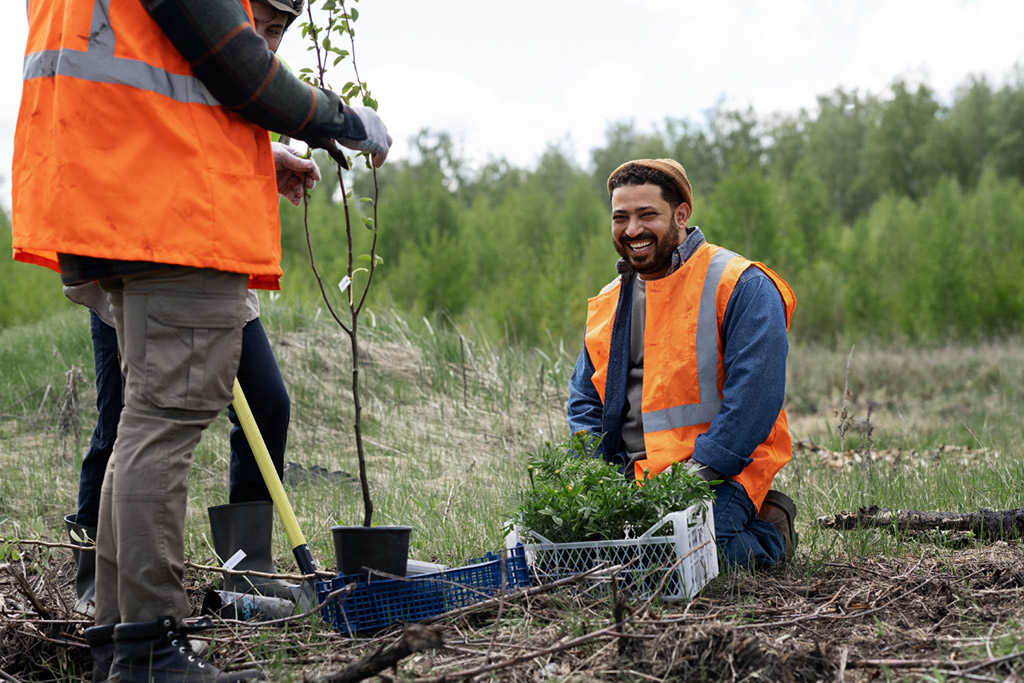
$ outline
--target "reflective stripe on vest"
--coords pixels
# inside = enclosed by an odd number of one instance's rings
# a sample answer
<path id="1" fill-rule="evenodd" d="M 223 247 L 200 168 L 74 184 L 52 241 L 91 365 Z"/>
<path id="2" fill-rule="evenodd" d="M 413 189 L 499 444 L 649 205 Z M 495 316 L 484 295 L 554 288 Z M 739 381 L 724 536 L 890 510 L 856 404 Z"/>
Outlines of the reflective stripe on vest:
<path id="1" fill-rule="evenodd" d="M 192 76 L 171 73 L 139 61 L 117 58 L 108 54 L 96 53 L 91 42 L 89 51 L 84 52 L 67 49 L 42 51 L 25 57 L 23 79 L 63 76 L 96 82 L 127 86 L 160 94 L 179 102 L 215 106 L 220 104 L 199 80 Z"/>
<path id="2" fill-rule="evenodd" d="M 88 47 L 85 52 L 68 48 L 41 51 L 25 56 L 23 66 L 23 80 L 63 76 L 95 82 L 122 85 L 163 95 L 177 102 L 219 106 L 219 102 L 212 96 L 204 84 L 192 75 L 175 74 L 140 61 L 115 57 L 115 36 L 109 21 L 109 0 L 94 0 Z"/>
<path id="3" fill-rule="evenodd" d="M 727 264 L 736 254 L 725 249 L 719 249 L 712 257 L 703 284 L 699 306 L 696 333 L 696 346 L 698 381 L 701 402 L 695 404 L 681 405 L 643 413 L 644 432 L 648 433 L 709 423 L 720 412 L 721 404 L 718 388 L 718 328 L 716 297 L 717 287 Z"/>

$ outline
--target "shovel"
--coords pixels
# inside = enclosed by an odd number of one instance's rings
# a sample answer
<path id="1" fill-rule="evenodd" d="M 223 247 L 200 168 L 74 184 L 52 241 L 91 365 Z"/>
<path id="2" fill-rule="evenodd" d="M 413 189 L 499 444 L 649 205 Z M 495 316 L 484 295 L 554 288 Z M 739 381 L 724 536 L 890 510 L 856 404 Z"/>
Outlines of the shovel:
<path id="1" fill-rule="evenodd" d="M 313 574 L 319 569 L 311 553 L 299 525 L 250 408 L 239 383 L 236 377 L 233 388 L 234 394 L 233 406 L 237 417 L 250 446 L 270 494 L 275 508 L 280 518 L 299 569 L 302 574 Z M 302 611 L 307 611 L 318 604 L 315 588 L 311 580 L 305 580 L 296 590 L 295 601 Z M 280 609 L 268 601 L 266 611 L 269 616 L 278 614 Z M 263 596 L 246 596 L 251 599 L 255 598 L 258 608 Z M 272 602 L 274 598 L 265 598 Z"/>

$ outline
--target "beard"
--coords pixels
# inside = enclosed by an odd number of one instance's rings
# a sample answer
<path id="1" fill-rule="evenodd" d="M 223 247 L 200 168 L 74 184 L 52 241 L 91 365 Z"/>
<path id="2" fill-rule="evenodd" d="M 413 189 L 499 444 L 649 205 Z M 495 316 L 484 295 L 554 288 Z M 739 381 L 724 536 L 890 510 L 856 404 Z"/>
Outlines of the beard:
<path id="1" fill-rule="evenodd" d="M 625 240 L 613 240 L 616 250 L 630 268 L 641 276 L 655 274 L 666 271 L 670 267 L 673 253 L 682 242 L 684 231 L 678 228 L 674 218 L 671 227 L 660 239 L 649 231 L 645 231 L 639 236 Z M 629 244 L 642 241 L 652 240 L 654 250 L 638 256 L 629 249 Z"/>

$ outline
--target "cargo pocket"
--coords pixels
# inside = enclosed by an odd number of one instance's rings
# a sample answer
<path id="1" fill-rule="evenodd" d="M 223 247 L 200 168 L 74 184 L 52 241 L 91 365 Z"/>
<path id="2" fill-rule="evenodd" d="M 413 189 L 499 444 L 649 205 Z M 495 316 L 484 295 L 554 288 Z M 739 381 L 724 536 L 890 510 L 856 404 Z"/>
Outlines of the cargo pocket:
<path id="1" fill-rule="evenodd" d="M 182 297 L 160 293 L 149 293 L 147 299 L 146 359 L 141 392 L 147 401 L 161 408 L 193 410 L 222 410 L 233 399 L 233 381 L 237 372 L 242 347 L 242 330 L 245 320 L 244 297 L 221 297 L 207 299 L 195 296 Z"/>

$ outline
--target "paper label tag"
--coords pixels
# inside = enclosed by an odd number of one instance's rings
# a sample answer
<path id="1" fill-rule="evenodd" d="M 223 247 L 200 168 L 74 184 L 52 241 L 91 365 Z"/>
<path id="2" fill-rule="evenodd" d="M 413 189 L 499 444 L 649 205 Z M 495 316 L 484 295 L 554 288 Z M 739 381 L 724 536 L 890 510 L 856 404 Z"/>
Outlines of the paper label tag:
<path id="1" fill-rule="evenodd" d="M 246 553 L 241 548 L 227 560 L 224 562 L 223 567 L 228 570 L 232 570 L 246 557 Z"/>
<path id="2" fill-rule="evenodd" d="M 344 293 L 347 290 L 351 283 L 351 278 L 347 275 L 342 278 L 342 279 L 338 284 L 340 291 Z"/>

